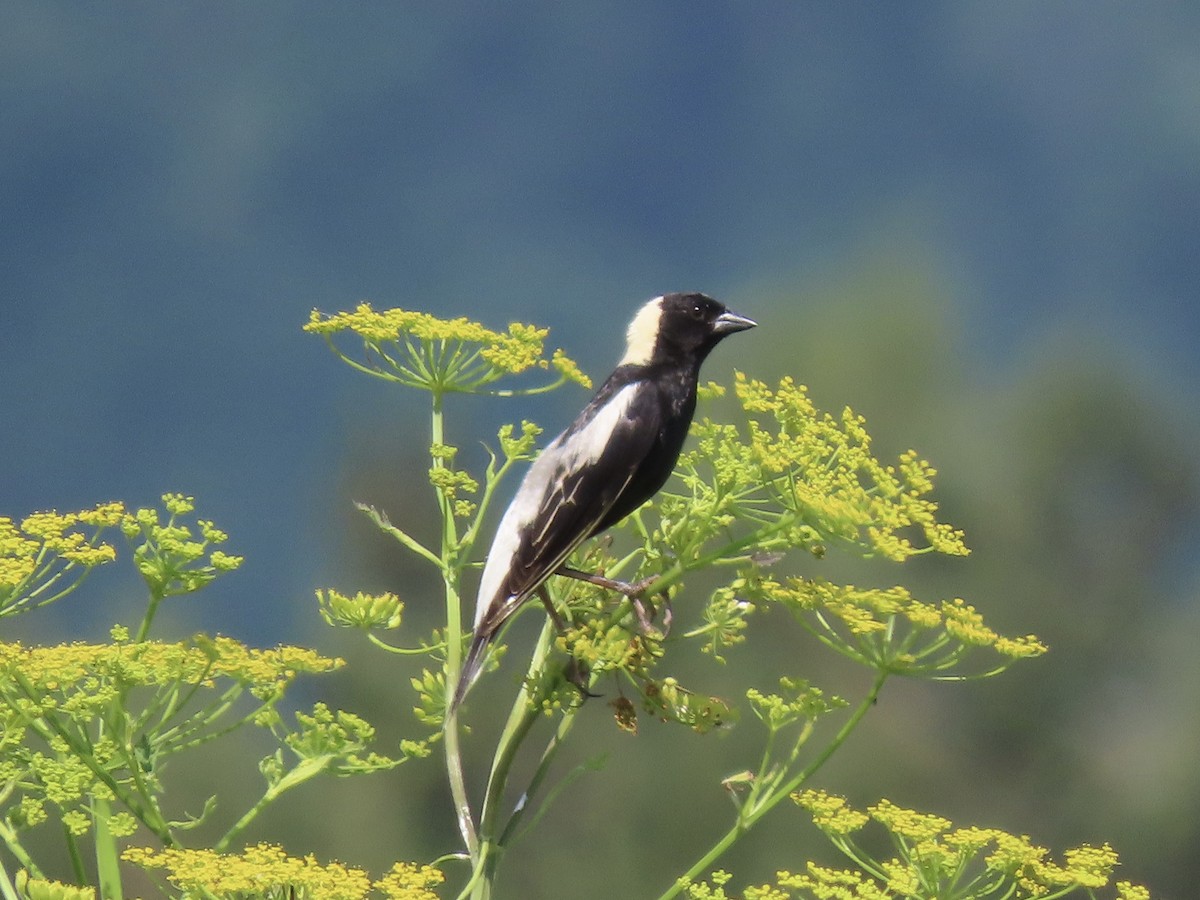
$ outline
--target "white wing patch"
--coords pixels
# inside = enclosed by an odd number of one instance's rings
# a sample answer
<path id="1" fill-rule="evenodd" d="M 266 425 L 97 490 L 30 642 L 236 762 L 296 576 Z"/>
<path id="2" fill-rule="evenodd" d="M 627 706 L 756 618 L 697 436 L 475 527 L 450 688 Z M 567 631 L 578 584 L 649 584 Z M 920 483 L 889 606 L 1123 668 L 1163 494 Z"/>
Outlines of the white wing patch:
<path id="1" fill-rule="evenodd" d="M 662 297 L 658 297 L 645 304 L 634 317 L 627 331 L 627 351 L 618 365 L 646 365 L 652 360 L 658 334 L 662 312 Z"/>
<path id="2" fill-rule="evenodd" d="M 541 453 L 530 468 L 499 524 L 481 576 L 475 614 L 476 628 L 486 615 L 512 565 L 513 559 L 519 548 L 522 534 L 533 525 L 547 493 L 565 472 L 575 472 L 595 462 L 600 458 L 619 423 L 627 414 L 636 392 L 636 385 L 630 384 L 618 391 L 583 428 L 571 435 L 570 440 L 564 442 L 565 432 L 556 437 Z"/>
<path id="3" fill-rule="evenodd" d="M 596 413 L 584 427 L 571 435 L 569 441 L 563 442 L 564 435 L 560 435 L 547 447 L 541 456 L 552 455 L 563 469 L 572 471 L 599 460 L 622 419 L 627 417 L 629 408 L 636 394 L 638 384 L 628 384 L 615 393 Z"/>

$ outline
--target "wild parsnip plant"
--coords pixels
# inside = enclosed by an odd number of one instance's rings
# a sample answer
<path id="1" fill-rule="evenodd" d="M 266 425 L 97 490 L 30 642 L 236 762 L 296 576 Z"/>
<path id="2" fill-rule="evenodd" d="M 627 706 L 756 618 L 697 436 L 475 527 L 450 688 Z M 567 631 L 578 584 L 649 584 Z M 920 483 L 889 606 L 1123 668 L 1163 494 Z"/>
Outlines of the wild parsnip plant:
<path id="1" fill-rule="evenodd" d="M 318 703 L 309 711 L 284 712 L 285 693 L 297 677 L 330 672 L 344 663 L 299 646 L 254 649 L 226 636 L 165 640 L 154 632 L 165 600 L 196 593 L 242 564 L 215 523 L 195 517 L 192 497 L 164 494 L 161 508 L 129 509 L 118 501 L 71 513 L 42 512 L 17 521 L 0 516 L 0 620 L 64 599 L 97 567 L 115 562 L 122 539 L 148 591 L 139 621 L 114 625 L 108 642 L 32 646 L 0 641 L 0 900 L 124 900 L 123 876 L 134 866 L 174 897 L 296 900 L 433 900 L 448 874 L 457 898 L 491 898 L 507 847 L 537 825 L 547 806 L 587 766 L 557 767 L 579 716 L 611 712 L 616 727 L 635 733 L 647 720 L 681 724 L 701 734 L 740 724 L 763 735 L 759 753 L 736 774 L 713 778 L 734 800 L 728 827 L 659 897 L 734 898 L 720 858 L 771 810 L 799 804 L 848 861 L 844 870 L 789 859 L 772 884 L 744 888 L 744 900 L 925 898 L 941 900 L 1079 896 L 1150 900 L 1146 889 L 1113 878 L 1118 856 L 1109 846 L 1071 848 L 1057 861 L 1028 838 L 985 828 L 955 828 L 945 819 L 880 801 L 863 813 L 811 786 L 820 768 L 849 738 L 893 676 L 956 682 L 990 676 L 1047 650 L 1035 636 L 1001 636 L 962 598 L 917 598 L 906 587 L 837 585 L 821 575 L 821 559 L 836 551 L 898 563 L 918 554 L 966 555 L 963 534 L 938 518 L 931 465 L 910 451 L 889 464 L 875 457 L 864 421 L 849 409 L 836 416 L 816 410 L 803 387 L 786 378 L 772 386 L 737 372 L 732 383 L 739 421 L 699 420 L 668 489 L 626 520 L 616 541 L 590 541 L 571 563 L 577 568 L 641 582 L 661 611 L 660 628 L 646 627 L 628 599 L 576 580 L 550 579 L 550 597 L 568 624 L 560 633 L 548 618 L 527 657 L 479 799 L 468 796 L 457 714 L 448 717 L 448 687 L 457 683 L 467 637 L 461 611 L 490 536 L 482 529 L 515 468 L 535 457 L 541 429 L 527 421 L 501 428 L 482 472 L 459 467 L 457 449 L 446 442 L 446 419 L 455 393 L 518 398 L 589 380 L 563 352 L 544 353 L 546 331 L 518 323 L 498 332 L 472 321 L 360 305 L 354 312 L 312 316 L 305 330 L 322 335 L 340 358 L 362 372 L 429 394 L 429 508 L 441 527 L 429 546 L 370 506 L 361 507 L 377 526 L 438 572 L 445 620 L 423 639 L 385 638 L 404 624 L 401 596 L 317 590 L 318 611 L 329 625 L 360 630 L 374 647 L 425 660 L 411 682 L 417 719 L 428 732 L 387 757 L 371 750 L 373 727 L 354 714 Z M 242 839 L 268 804 L 319 775 L 378 774 L 429 752 L 440 741 L 462 845 L 430 864 L 398 862 L 383 876 Z M 711 696 L 672 673 L 680 642 L 692 641 L 714 661 L 750 636 L 755 616 L 773 609 L 873 675 L 863 695 L 845 700 L 808 681 L 802 671 L 781 671 L 773 684 L 744 684 L 737 704 Z M 170 792 L 172 763 L 243 728 L 265 729 L 279 746 L 258 764 L 263 791 L 249 802 L 213 796 L 200 811 L 178 810 Z M 28 837 L 38 830 L 60 834 L 70 864 L 69 883 L 36 857 Z M 868 828 L 888 836 L 892 850 L 883 854 L 858 836 Z M 700 595 L 693 575 L 719 573 L 718 585 Z M 606 707 L 585 698 L 602 681 L 612 699 Z M 710 383 L 708 398 L 727 390 Z"/>
<path id="2" fill-rule="evenodd" d="M 106 503 L 82 512 L 38 512 L 18 522 L 0 517 L 0 615 L 11 616 L 62 598 L 78 587 L 90 569 L 114 561 L 122 532 L 148 591 L 141 622 L 113 626 L 110 642 L 32 646 L 0 641 L 0 843 L 21 869 L 14 875 L 0 867 L 0 894 L 5 900 L 96 897 L 123 898 L 121 858 L 144 867 L 172 869 L 167 879 L 186 896 L 332 896 L 303 879 L 287 880 L 281 861 L 258 881 L 276 892 L 228 888 L 231 866 L 213 862 L 209 882 L 190 869 L 186 878 L 175 865 L 189 861 L 186 835 L 202 823 L 224 822 L 205 859 L 214 859 L 234 846 L 247 827 L 279 796 L 321 774 L 355 774 L 389 769 L 427 751 L 418 743 L 405 744 L 395 759 L 369 751 L 374 729 L 360 717 L 319 704 L 310 712 L 286 716 L 278 709 L 287 689 L 299 675 L 330 672 L 344 663 L 298 646 L 255 650 L 231 638 L 199 635 L 178 642 L 151 638 L 156 615 L 165 598 L 190 595 L 243 562 L 221 549 L 228 536 L 208 520 L 193 518 L 193 498 L 167 493 L 162 508 L 126 509 L 122 503 Z M 242 810 L 228 798 L 211 797 L 199 813 L 171 812 L 169 771 L 172 761 L 243 728 L 262 728 L 275 736 L 280 748 L 258 764 L 266 785 L 261 796 Z M 27 835 L 38 828 L 60 832 L 70 860 L 74 885 L 51 880 L 28 846 Z M 395 886 L 408 870 L 373 889 L 389 897 L 433 897 L 424 887 L 406 893 Z M 153 848 L 120 847 L 149 841 Z"/>
<path id="3" fill-rule="evenodd" d="M 922 554 L 967 555 L 963 534 L 940 520 L 932 495 L 935 470 L 913 451 L 888 464 L 874 456 L 864 420 L 848 408 L 836 416 L 816 410 L 803 387 L 786 378 L 772 386 L 737 372 L 733 384 L 741 421 L 729 423 L 702 418 L 692 426 L 693 441 L 664 492 L 621 524 L 622 537 L 584 545 L 572 567 L 647 584 L 644 592 L 686 622 L 656 631 L 639 622 L 629 600 L 576 580 L 552 578 L 546 585 L 569 625 L 559 634 L 548 617 L 523 666 L 525 671 L 494 749 L 484 796 L 474 801 L 468 795 L 461 754 L 459 713 L 447 717 L 448 692 L 458 681 L 466 637 L 461 608 L 475 581 L 464 577 L 488 549 L 483 525 L 507 475 L 535 455 L 540 429 L 528 421 L 501 429 L 482 473 L 460 469 L 444 434 L 450 399 L 459 392 L 513 398 L 588 380 L 561 351 L 544 354 L 545 331 L 514 323 L 503 333 L 470 321 L 360 305 L 354 312 L 312 316 L 305 330 L 322 335 L 339 358 L 364 373 L 429 393 L 430 489 L 441 526 L 439 544 L 427 547 L 372 507 L 361 508 L 378 526 L 440 574 L 446 623 L 412 647 L 396 646 L 373 631 L 398 624 L 398 598 L 317 592 L 323 615 L 333 625 L 363 629 L 374 644 L 395 653 L 428 655 L 429 664 L 412 682 L 418 719 L 442 740 L 449 785 L 462 839 L 457 898 L 491 898 L 506 847 L 536 825 L 545 807 L 581 769 L 556 779 L 555 765 L 579 716 L 603 712 L 583 695 L 602 680 L 617 685 L 611 707 L 617 727 L 634 732 L 642 719 L 679 723 L 702 733 L 728 726 L 747 711 L 763 731 L 761 754 L 740 773 L 720 780 L 735 801 L 727 830 L 659 897 L 723 898 L 731 876 L 714 868 L 724 853 L 788 797 L 799 797 L 855 867 L 841 872 L 800 865 L 805 875 L 780 874 L 778 884 L 745 889 L 746 899 L 927 897 L 934 898 L 1100 896 L 1118 860 L 1110 847 L 1071 850 L 1059 866 L 1025 838 L 985 829 L 953 829 L 943 820 L 899 810 L 883 799 L 869 815 L 894 836 L 895 858 L 876 862 L 849 838 L 868 818 L 848 810 L 831 818 L 805 788 L 868 713 L 890 677 L 958 681 L 993 676 L 1015 663 L 1047 652 L 1036 636 L 1001 636 L 962 598 L 917 598 L 903 586 L 859 587 L 831 583 L 820 576 L 820 559 L 833 551 L 897 562 Z M 830 649 L 874 673 L 869 689 L 853 702 L 831 695 L 789 670 L 773 685 L 746 685 L 738 706 L 685 686 L 670 672 L 675 644 L 693 640 L 716 661 L 729 646 L 745 641 L 754 615 L 771 608 L 783 611 Z M 691 575 L 719 571 L 722 584 L 701 598 L 687 588 Z M 1111 888 L 1121 900 L 1146 900 L 1144 889 L 1123 882 Z M 712 383 L 701 394 L 711 397 L 727 390 Z M 504 796 L 521 797 L 515 808 L 504 808 Z M 916 835 L 914 821 L 930 826 Z"/>

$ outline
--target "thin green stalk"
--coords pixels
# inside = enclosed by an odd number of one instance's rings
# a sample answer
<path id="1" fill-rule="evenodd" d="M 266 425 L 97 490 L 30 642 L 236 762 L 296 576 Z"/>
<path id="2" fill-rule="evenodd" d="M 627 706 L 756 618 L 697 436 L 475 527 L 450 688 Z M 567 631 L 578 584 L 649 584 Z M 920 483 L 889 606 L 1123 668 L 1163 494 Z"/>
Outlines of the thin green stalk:
<path id="1" fill-rule="evenodd" d="M 63 826 L 64 836 L 73 873 L 77 884 L 82 886 L 87 884 L 87 875 L 83 860 L 75 837 L 64 822 Z"/>
<path id="2" fill-rule="evenodd" d="M 284 793 L 316 777 L 326 770 L 334 757 L 322 756 L 302 760 L 299 764 L 286 773 L 266 790 L 262 796 L 214 845 L 214 851 L 224 852 L 236 837 L 241 834 L 266 807 Z"/>
<path id="3" fill-rule="evenodd" d="M 244 685 L 234 684 L 212 702 L 194 713 L 181 723 L 154 735 L 154 748 L 161 753 L 175 753 L 220 737 L 239 728 L 265 708 L 266 704 L 248 713 L 239 720 L 216 731 L 204 733 L 203 729 L 218 721 L 229 711 L 245 692 Z"/>
<path id="4" fill-rule="evenodd" d="M 468 548 L 473 545 L 492 501 L 496 489 L 506 474 L 515 465 L 516 459 L 507 459 L 497 468 L 493 468 L 496 460 L 493 454 L 472 524 L 467 529 L 462 536 L 461 547 Z"/>
<path id="5" fill-rule="evenodd" d="M 468 852 L 474 862 L 480 849 L 466 787 L 459 735 L 457 709 L 447 716 L 444 726 L 444 741 L 448 776 L 459 828 Z M 449 675 L 458 671 L 457 667 L 451 668 L 448 662 L 447 669 L 447 680 L 448 690 L 452 691 L 457 682 L 457 674 Z"/>
<path id="6" fill-rule="evenodd" d="M 393 654 L 411 656 L 426 655 L 445 648 L 446 644 L 442 642 L 435 645 L 423 645 L 412 648 L 398 647 L 379 638 L 371 632 L 367 632 L 366 637 L 370 643 L 383 650 Z"/>
<path id="7" fill-rule="evenodd" d="M 473 854 L 473 870 L 471 879 L 459 897 L 475 900 L 488 900 L 499 860 L 510 830 L 499 828 L 499 810 L 517 752 L 541 714 L 531 705 L 528 685 L 540 670 L 549 653 L 554 633 L 553 623 L 547 618 L 531 658 L 526 679 L 519 691 L 496 749 L 481 812 L 477 853 Z"/>
<path id="8" fill-rule="evenodd" d="M 852 733 L 869 710 L 874 706 L 881 689 L 889 674 L 885 671 L 878 671 L 870 690 L 828 745 L 813 761 L 760 803 L 753 805 L 748 804 L 739 811 L 737 822 L 685 874 L 657 899 L 669 900 L 680 895 L 686 881 L 693 881 L 711 869 L 717 860 L 727 851 L 763 816 L 815 774 Z"/>
<path id="9" fill-rule="evenodd" d="M 22 845 L 17 831 L 9 825 L 4 817 L 0 817 L 0 838 L 21 867 L 28 871 L 31 877 L 40 878 L 44 877 L 42 871 Z"/>
<path id="10" fill-rule="evenodd" d="M 181 682 L 177 681 L 170 691 L 165 703 L 161 705 L 156 700 L 135 722 L 132 729 L 134 733 L 148 733 L 154 735 L 156 745 L 161 746 L 167 744 L 175 735 L 183 733 L 180 725 L 167 727 L 167 723 L 185 708 L 208 680 L 208 676 L 215 661 L 210 660 L 200 674 L 188 687 L 186 691 L 180 691 Z M 152 727 L 148 724 L 153 715 L 158 715 L 158 722 Z M 161 709 L 160 715 L 156 708 Z"/>
<path id="11" fill-rule="evenodd" d="M 566 384 L 568 379 L 564 376 L 560 376 L 556 381 L 538 387 L 517 389 L 500 389 L 477 392 L 489 396 L 506 398 L 532 396 L 550 392 Z"/>
<path id="12" fill-rule="evenodd" d="M 878 880 L 886 883 L 888 879 L 886 872 L 880 867 L 872 857 L 865 853 L 852 841 L 846 838 L 831 838 L 831 843 L 850 860 L 864 872 Z"/>
<path id="13" fill-rule="evenodd" d="M 358 362 L 341 351 L 335 344 L 331 335 L 326 334 L 323 337 L 335 356 L 354 369 L 368 375 L 386 380 L 394 381 L 402 383 L 402 379 Z"/>
<path id="14" fill-rule="evenodd" d="M 140 643 L 146 641 L 149 633 L 150 627 L 157 611 L 159 605 L 163 600 L 165 595 L 156 590 L 152 590 L 146 613 L 139 627 L 137 634 L 135 638 L 135 642 Z"/>
<path id="15" fill-rule="evenodd" d="M 440 569 L 445 569 L 445 561 L 435 554 L 414 538 L 391 523 L 386 516 L 368 504 L 360 503 L 355 503 L 356 508 L 366 514 L 378 528 L 391 535 L 407 548 Z"/>
<path id="16" fill-rule="evenodd" d="M 0 864 L 0 896 L 5 900 L 20 900 L 15 887 L 4 866 Z"/>
<path id="17" fill-rule="evenodd" d="M 242 833 L 265 808 L 276 799 L 280 792 L 276 791 L 272 788 L 268 788 L 255 804 L 243 814 L 213 846 L 214 851 L 221 853 L 227 849 L 235 837 Z"/>
<path id="18" fill-rule="evenodd" d="M 119 867 L 119 854 L 115 838 L 109 829 L 108 822 L 111 811 L 108 800 L 97 797 L 92 797 L 98 887 L 101 900 L 124 900 Z"/>
<path id="19" fill-rule="evenodd" d="M 533 798 L 548 775 L 553 760 L 575 723 L 579 707 L 577 706 L 565 711 L 550 741 L 544 751 L 517 808 L 513 811 L 499 839 L 501 845 L 508 846 L 518 837 L 528 831 L 539 820 L 555 797 L 574 778 L 570 776 L 557 784 L 538 809 L 533 821 L 520 833 L 516 830 L 526 813 L 530 810 Z M 578 774 L 583 768 L 578 768 L 572 774 Z"/>
<path id="20" fill-rule="evenodd" d="M 443 525 L 440 564 L 443 575 L 446 615 L 446 709 L 450 707 L 461 669 L 462 637 L 461 604 L 458 588 L 461 565 L 451 563 L 451 556 L 457 552 L 453 510 L 441 492 L 436 492 Z M 474 861 L 478 851 L 478 841 L 468 795 L 463 767 L 457 715 L 457 710 L 447 716 L 444 726 L 444 742 L 448 778 L 460 831 L 468 852 Z M 444 445 L 444 422 L 442 396 L 434 392 L 431 419 L 431 440 L 433 445 Z M 444 466 L 444 461 L 436 456 L 433 461 L 434 468 Z"/>

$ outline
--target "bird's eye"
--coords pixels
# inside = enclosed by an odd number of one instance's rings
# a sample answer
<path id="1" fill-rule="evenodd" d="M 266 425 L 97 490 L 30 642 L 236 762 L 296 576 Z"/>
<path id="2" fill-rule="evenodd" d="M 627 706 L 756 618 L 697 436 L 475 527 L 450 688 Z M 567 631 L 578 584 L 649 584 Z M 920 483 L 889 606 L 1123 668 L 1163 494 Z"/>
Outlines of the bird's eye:
<path id="1" fill-rule="evenodd" d="M 690 309 L 690 314 L 692 318 L 699 320 L 704 318 L 704 308 L 699 304 L 694 304 Z"/>

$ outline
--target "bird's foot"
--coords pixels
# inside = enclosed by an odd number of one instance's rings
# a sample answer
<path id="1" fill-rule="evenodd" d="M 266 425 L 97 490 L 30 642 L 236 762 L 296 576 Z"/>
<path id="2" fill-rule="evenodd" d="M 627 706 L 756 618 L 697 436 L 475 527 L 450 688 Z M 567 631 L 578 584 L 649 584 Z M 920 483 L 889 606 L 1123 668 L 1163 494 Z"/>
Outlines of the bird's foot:
<path id="1" fill-rule="evenodd" d="M 662 599 L 662 607 L 663 615 L 661 629 L 653 624 L 657 614 L 657 609 L 653 603 L 645 599 L 639 594 L 629 596 L 638 624 L 640 632 L 644 635 L 659 634 L 664 638 L 669 634 L 673 618 L 673 612 L 668 592 L 664 591 L 659 595 Z"/>
<path id="2" fill-rule="evenodd" d="M 672 613 L 669 596 L 666 591 L 661 592 L 664 614 L 661 630 L 653 624 L 657 611 L 653 604 L 644 598 L 645 590 L 656 581 L 657 576 L 651 576 L 634 583 L 624 582 L 597 574 L 584 572 L 562 565 L 555 573 L 602 587 L 620 593 L 631 601 L 640 632 L 647 635 L 657 633 L 664 637 L 669 633 L 672 617 Z"/>

